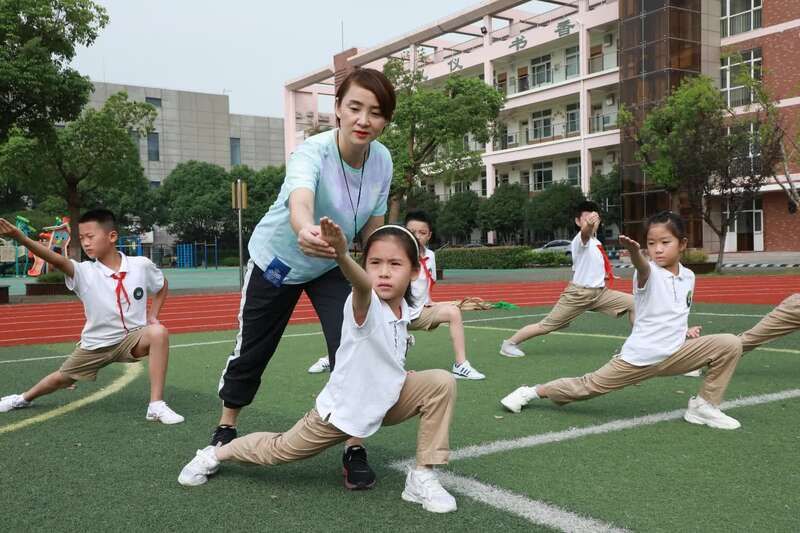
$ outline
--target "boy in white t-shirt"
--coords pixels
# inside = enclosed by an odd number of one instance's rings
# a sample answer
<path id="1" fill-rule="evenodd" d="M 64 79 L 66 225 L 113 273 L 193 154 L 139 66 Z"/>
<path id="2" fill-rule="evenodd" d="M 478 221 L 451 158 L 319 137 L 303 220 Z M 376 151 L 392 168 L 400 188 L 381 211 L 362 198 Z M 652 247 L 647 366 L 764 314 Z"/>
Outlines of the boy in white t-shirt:
<path id="1" fill-rule="evenodd" d="M 435 252 L 426 247 L 432 236 L 432 223 L 429 216 L 422 210 L 409 211 L 405 218 L 405 227 L 414 234 L 420 245 L 420 276 L 410 284 L 415 304 L 410 311 L 411 321 L 408 330 L 433 330 L 443 323 L 448 324 L 455 355 L 455 361 L 451 370 L 457 379 L 485 380 L 485 375 L 474 368 L 467 359 L 463 324 L 460 308 L 450 303 L 434 303 L 431 298 L 431 290 L 436 282 L 436 265 Z"/>
<path id="2" fill-rule="evenodd" d="M 633 324 L 633 295 L 613 290 L 608 287 L 613 281 L 614 277 L 611 265 L 601 243 L 595 236 L 601 221 L 597 204 L 588 200 L 579 204 L 576 210 L 575 224 L 581 229 L 572 241 L 571 247 L 573 278 L 550 313 L 538 323 L 525 326 L 508 339 L 503 341 L 500 350 L 500 354 L 509 357 L 522 357 L 526 354 L 519 348 L 519 344 L 531 338 L 543 335 L 568 326 L 573 320 L 586 311 L 597 311 L 613 317 L 619 317 L 628 313 L 631 324 Z"/>
<path id="3" fill-rule="evenodd" d="M 6 220 L 0 218 L 0 234 L 12 238 L 65 274 L 65 283 L 83 302 L 86 319 L 79 344 L 58 370 L 46 376 L 26 392 L 3 397 L 0 401 L 0 412 L 27 407 L 37 398 L 71 386 L 78 380 L 95 380 L 99 369 L 113 362 L 135 363 L 149 355 L 150 401 L 145 419 L 170 424 L 182 423 L 185 418 L 174 412 L 162 399 L 168 363 L 168 332 L 157 318 L 167 294 L 167 282 L 160 270 L 146 257 L 127 257 L 115 249 L 118 236 L 113 213 L 105 209 L 87 211 L 78 221 L 81 247 L 93 261 L 78 262 L 57 254 L 26 236 Z M 147 308 L 147 293 L 155 294 L 149 314 Z"/>

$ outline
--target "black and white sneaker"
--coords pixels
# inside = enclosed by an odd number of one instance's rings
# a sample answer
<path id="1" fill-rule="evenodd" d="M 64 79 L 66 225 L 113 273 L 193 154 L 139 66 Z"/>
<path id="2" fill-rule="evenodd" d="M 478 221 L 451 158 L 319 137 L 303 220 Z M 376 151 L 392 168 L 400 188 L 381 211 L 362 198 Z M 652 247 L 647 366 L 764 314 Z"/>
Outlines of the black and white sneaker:
<path id="1" fill-rule="evenodd" d="M 235 426 L 225 425 L 219 425 L 214 431 L 210 442 L 211 446 L 225 445 L 237 438 L 237 431 Z"/>
<path id="2" fill-rule="evenodd" d="M 367 462 L 367 453 L 365 447 L 356 445 L 348 447 L 345 451 L 342 458 L 345 487 L 350 490 L 362 490 L 372 488 L 376 482 L 376 475 Z"/>

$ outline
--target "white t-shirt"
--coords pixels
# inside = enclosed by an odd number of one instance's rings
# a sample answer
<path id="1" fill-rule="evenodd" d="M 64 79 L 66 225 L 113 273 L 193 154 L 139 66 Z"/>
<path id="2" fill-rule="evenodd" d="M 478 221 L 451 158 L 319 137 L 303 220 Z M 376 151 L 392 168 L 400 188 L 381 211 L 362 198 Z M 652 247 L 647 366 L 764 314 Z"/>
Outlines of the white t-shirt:
<path id="1" fill-rule="evenodd" d="M 427 268 L 423 267 L 421 260 L 420 265 L 420 273 L 417 279 L 411 282 L 411 289 L 414 305 L 410 310 L 410 321 L 419 317 L 425 305 L 431 303 L 430 288 L 430 280 L 436 281 L 436 264 L 435 253 L 430 249 L 426 248 L 425 252 L 426 264 Z"/>
<path id="2" fill-rule="evenodd" d="M 688 329 L 688 317 L 692 301 L 695 279 L 694 273 L 680 264 L 677 276 L 651 261 L 650 265 L 651 271 L 644 288 L 638 288 L 637 272 L 633 276 L 634 312 L 635 320 L 631 334 L 623 345 L 620 356 L 625 361 L 636 366 L 647 366 L 659 363 L 675 353 L 685 342 Z"/>
<path id="3" fill-rule="evenodd" d="M 334 369 L 327 383 L 316 399 L 316 408 L 320 416 L 348 435 L 365 438 L 377 432 L 386 413 L 396 404 L 406 378 L 404 363 L 409 340 L 407 329 L 409 321 L 409 310 L 404 300 L 402 304 L 402 317 L 398 319 L 388 305 L 372 290 L 370 306 L 363 324 L 359 326 L 355 321 L 351 294 L 345 302 L 340 348 L 336 352 Z"/>
<path id="4" fill-rule="evenodd" d="M 75 293 L 82 300 L 86 321 L 81 336 L 80 347 L 89 350 L 110 346 L 121 342 L 130 330 L 138 329 L 147 325 L 147 295 L 159 292 L 164 285 L 163 273 L 147 257 L 128 257 L 120 252 L 121 262 L 119 272 L 126 272 L 122 285 L 128 297 L 120 291 L 121 317 L 116 294 L 117 280 L 111 277 L 115 272 L 99 261 L 72 262 L 74 269 L 74 277 L 64 277 L 67 288 Z"/>
<path id="5" fill-rule="evenodd" d="M 571 249 L 573 265 L 572 268 L 574 272 L 572 282 L 578 286 L 590 288 L 599 288 L 605 286 L 605 268 L 602 254 L 598 246 L 601 245 L 600 241 L 593 236 L 589 238 L 586 244 L 582 243 L 580 231 L 574 238 L 571 243 Z"/>

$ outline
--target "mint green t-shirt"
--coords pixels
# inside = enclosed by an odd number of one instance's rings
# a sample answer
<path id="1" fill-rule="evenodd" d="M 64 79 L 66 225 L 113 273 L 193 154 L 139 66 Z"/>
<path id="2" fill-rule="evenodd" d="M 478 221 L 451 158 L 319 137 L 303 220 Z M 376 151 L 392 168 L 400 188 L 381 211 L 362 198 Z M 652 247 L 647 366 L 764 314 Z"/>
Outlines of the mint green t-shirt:
<path id="1" fill-rule="evenodd" d="M 339 159 L 336 143 L 336 130 L 330 130 L 310 137 L 290 155 L 286 168 L 286 175 L 277 199 L 257 225 L 249 241 L 248 247 L 251 258 L 262 271 L 266 271 L 277 260 L 290 269 L 282 280 L 282 284 L 301 284 L 312 280 L 337 266 L 334 260 L 307 256 L 298 247 L 296 234 L 290 224 L 288 202 L 290 194 L 298 188 L 306 188 L 314 192 L 314 216 L 316 223 L 325 215 L 341 226 L 349 243 L 372 216 L 385 215 L 393 170 L 392 160 L 388 149 L 378 141 L 373 141 L 363 170 L 363 184 L 360 183 L 362 171 L 351 167 Z M 354 226 L 354 208 L 358 204 L 356 224 Z M 342 174 L 342 162 L 346 174 Z M 345 179 L 349 187 L 349 199 Z M 361 184 L 360 203 L 358 197 Z"/>

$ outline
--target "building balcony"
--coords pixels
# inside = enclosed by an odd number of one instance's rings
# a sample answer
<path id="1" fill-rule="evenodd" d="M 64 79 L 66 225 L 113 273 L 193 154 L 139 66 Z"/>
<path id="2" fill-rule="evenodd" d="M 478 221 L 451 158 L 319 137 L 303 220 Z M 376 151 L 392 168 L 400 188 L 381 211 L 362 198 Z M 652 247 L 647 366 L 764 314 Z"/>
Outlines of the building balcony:
<path id="1" fill-rule="evenodd" d="M 588 70 L 589 74 L 593 74 L 616 68 L 619 66 L 618 56 L 618 52 L 614 52 L 595 56 L 589 58 L 589 66 Z"/>
<path id="2" fill-rule="evenodd" d="M 589 129 L 589 133 L 599 133 L 619 129 L 618 120 L 618 112 L 612 112 L 604 114 L 590 117 Z"/>
<path id="3" fill-rule="evenodd" d="M 574 120 L 563 122 L 545 124 L 540 126 L 534 126 L 527 128 L 506 131 L 498 138 L 494 140 L 493 146 L 495 150 L 503 150 L 553 141 L 568 138 L 580 136 L 580 126 L 577 118 Z"/>

